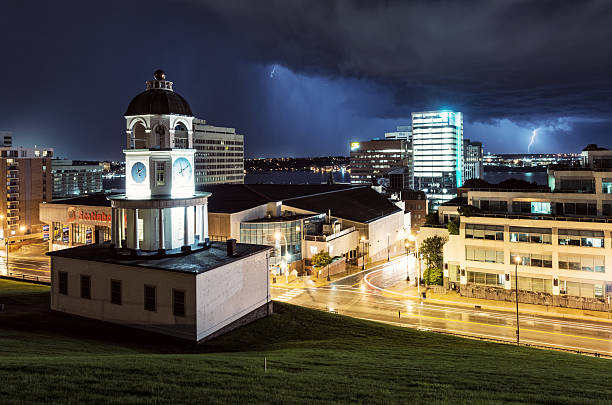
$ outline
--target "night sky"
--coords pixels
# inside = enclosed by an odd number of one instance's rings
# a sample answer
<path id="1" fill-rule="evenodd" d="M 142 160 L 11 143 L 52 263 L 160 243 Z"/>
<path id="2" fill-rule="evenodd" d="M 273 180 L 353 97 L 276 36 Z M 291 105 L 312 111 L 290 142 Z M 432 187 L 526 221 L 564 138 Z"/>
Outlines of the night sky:
<path id="1" fill-rule="evenodd" d="M 0 83 L 3 95 L 0 99 L 0 130 L 14 131 L 14 143 L 20 146 L 44 145 L 55 148 L 57 156 L 79 159 L 121 159 L 125 140 L 123 113 L 132 97 L 141 92 L 155 69 L 164 68 L 176 91 L 188 100 L 195 115 L 214 125 L 234 127 L 246 137 L 246 157 L 348 155 L 348 142 L 380 137 L 398 125 L 410 125 L 410 112 L 447 108 L 464 112 L 466 138 L 483 141 L 485 152 L 526 153 L 532 129 L 540 128 L 531 152 L 579 152 L 588 142 L 612 147 L 612 3 L 608 1 L 383 1 L 210 1 L 108 0 L 103 2 L 61 1 L 3 1 L 0 16 Z"/>

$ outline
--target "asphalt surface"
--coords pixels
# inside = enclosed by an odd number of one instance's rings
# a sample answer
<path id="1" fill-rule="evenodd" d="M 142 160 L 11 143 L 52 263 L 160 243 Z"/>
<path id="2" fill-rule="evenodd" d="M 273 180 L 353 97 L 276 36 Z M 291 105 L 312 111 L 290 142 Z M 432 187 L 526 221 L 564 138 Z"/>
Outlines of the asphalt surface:
<path id="1" fill-rule="evenodd" d="M 393 287 L 396 291 L 406 286 L 407 264 L 404 257 L 337 281 L 328 286 L 316 288 L 292 289 L 273 287 L 271 292 L 274 299 L 297 305 L 333 312 L 354 317 L 425 330 L 445 332 L 466 336 L 511 342 L 516 342 L 516 313 L 475 309 L 430 302 L 418 299 L 416 295 L 406 294 L 405 299 L 383 290 Z M 596 353 L 612 356 L 612 324 L 603 322 L 578 321 L 542 316 L 525 315 L 520 317 L 520 343 L 577 351 Z M 414 291 L 414 288 L 406 288 L 406 291 Z"/>
<path id="2" fill-rule="evenodd" d="M 7 275 L 15 277 L 23 277 L 29 279 L 44 281 L 49 281 L 49 257 L 44 255 L 48 249 L 48 242 L 37 242 L 22 247 L 16 251 L 8 253 L 8 267 L 7 265 L 6 250 L 0 250 L 0 275 Z"/>

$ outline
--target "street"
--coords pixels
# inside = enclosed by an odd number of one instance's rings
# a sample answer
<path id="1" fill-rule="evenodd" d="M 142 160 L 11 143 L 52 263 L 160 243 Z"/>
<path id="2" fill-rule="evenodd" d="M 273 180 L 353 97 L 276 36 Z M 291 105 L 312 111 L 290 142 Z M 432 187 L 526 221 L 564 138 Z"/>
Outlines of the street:
<path id="1" fill-rule="evenodd" d="M 7 264 L 6 249 L 0 250 L 0 275 L 22 278 L 47 282 L 49 281 L 49 257 L 44 256 L 48 249 L 48 242 L 40 241 L 23 246 L 17 250 L 8 254 L 8 267 Z"/>
<path id="2" fill-rule="evenodd" d="M 397 293 L 404 287 L 405 291 L 415 290 L 406 283 L 406 257 L 400 257 L 389 262 L 337 281 L 325 287 L 300 289 L 272 288 L 273 298 L 277 300 L 316 309 L 324 310 L 359 318 L 423 330 L 437 331 L 465 336 L 512 342 L 516 342 L 516 317 L 515 313 L 461 307 L 419 299 L 416 294 L 406 293 Z M 520 319 L 520 333 L 521 343 L 570 350 L 598 353 L 612 356 L 612 323 L 576 320 L 568 320 L 545 316 L 523 315 Z M 394 286 L 394 291 L 387 290 Z"/>

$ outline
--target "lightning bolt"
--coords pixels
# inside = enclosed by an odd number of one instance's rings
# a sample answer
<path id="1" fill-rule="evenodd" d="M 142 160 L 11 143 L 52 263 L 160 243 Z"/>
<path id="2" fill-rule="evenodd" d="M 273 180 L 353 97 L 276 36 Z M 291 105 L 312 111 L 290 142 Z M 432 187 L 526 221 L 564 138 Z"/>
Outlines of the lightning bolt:
<path id="1" fill-rule="evenodd" d="M 533 130 L 532 133 L 528 147 L 528 153 L 530 153 L 530 149 L 533 144 L 534 144 L 536 136 L 537 136 L 537 131 L 541 129 L 539 128 L 537 128 Z"/>
<path id="2" fill-rule="evenodd" d="M 272 70 L 269 75 L 269 76 L 271 79 L 274 78 L 275 71 L 276 67 L 276 65 L 274 65 Z"/>

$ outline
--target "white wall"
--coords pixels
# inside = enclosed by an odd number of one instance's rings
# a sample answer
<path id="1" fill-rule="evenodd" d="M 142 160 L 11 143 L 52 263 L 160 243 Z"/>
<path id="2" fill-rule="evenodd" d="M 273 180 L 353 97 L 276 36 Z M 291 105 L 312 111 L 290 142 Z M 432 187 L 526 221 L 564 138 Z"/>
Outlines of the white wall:
<path id="1" fill-rule="evenodd" d="M 369 223 L 368 226 L 369 252 L 369 256 L 375 260 L 380 260 L 387 257 L 388 246 L 390 255 L 393 256 L 403 252 L 405 248 L 403 246 L 404 240 L 406 236 L 404 233 L 404 211 L 399 211 Z M 389 241 L 387 237 L 389 235 Z"/>
<path id="2" fill-rule="evenodd" d="M 202 339 L 265 304 L 270 301 L 268 263 L 269 251 L 263 251 L 238 261 L 205 272 L 197 275 L 197 340 Z"/>
<path id="3" fill-rule="evenodd" d="M 52 257 L 51 262 L 51 309 L 90 318 L 123 324 L 188 339 L 194 340 L 196 332 L 196 312 L 195 275 L 191 274 L 98 262 L 72 259 L 60 257 Z M 185 317 L 177 317 L 173 316 L 172 297 L 172 289 L 185 290 Z M 144 285 L 156 286 L 157 302 L 157 310 L 153 312 L 144 309 Z M 122 280 L 122 305 L 111 304 L 110 279 Z M 80 299 L 80 274 L 91 276 L 91 299 Z M 58 294 L 58 271 L 66 271 L 68 275 L 68 295 Z"/>

